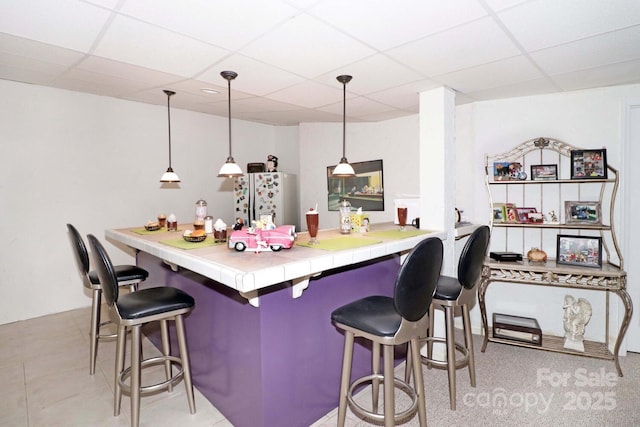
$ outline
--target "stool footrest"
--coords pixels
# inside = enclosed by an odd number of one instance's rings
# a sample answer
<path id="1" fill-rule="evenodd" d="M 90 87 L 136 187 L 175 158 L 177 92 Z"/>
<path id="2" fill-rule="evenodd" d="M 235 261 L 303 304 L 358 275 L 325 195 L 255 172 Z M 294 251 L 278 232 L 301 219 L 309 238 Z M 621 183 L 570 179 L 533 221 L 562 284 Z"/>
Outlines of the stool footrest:
<path id="1" fill-rule="evenodd" d="M 353 395 L 354 389 L 362 384 L 376 379 L 380 380 L 381 384 L 384 384 L 384 376 L 381 374 L 371 374 L 357 379 L 351 384 L 347 393 L 347 399 L 353 413 L 361 417 L 380 422 L 384 422 L 384 414 L 382 413 L 373 412 L 364 408 L 354 400 Z M 418 401 L 416 393 L 409 384 L 399 379 L 394 377 L 394 386 L 402 391 L 409 396 L 412 402 L 411 406 L 407 409 L 394 415 L 395 422 L 398 423 L 414 416 L 418 408 Z"/>
<path id="2" fill-rule="evenodd" d="M 180 368 L 177 373 L 167 380 L 154 384 L 140 387 L 141 395 L 151 393 L 159 390 L 168 389 L 181 380 L 183 376 L 182 362 L 180 358 L 173 356 L 160 356 L 156 357 L 150 358 L 141 361 L 141 369 L 151 366 L 163 364 L 167 361 L 169 361 L 173 364 L 180 366 Z M 128 367 L 119 374 L 118 381 L 123 392 L 130 393 L 131 389 L 130 385 L 125 382 L 131 375 L 131 367 Z"/>
<path id="3" fill-rule="evenodd" d="M 458 342 L 454 342 L 455 348 L 461 355 L 462 353 L 462 358 L 456 359 L 455 364 L 456 369 L 459 369 L 468 366 L 469 360 L 469 353 L 468 349 Z M 430 367 L 432 366 L 439 369 L 446 369 L 448 365 L 448 360 L 439 360 L 430 358 L 421 354 L 421 358 L 422 362 Z M 422 340 L 421 339 L 421 343 L 425 343 L 434 342 L 446 344 L 447 342 L 445 338 L 439 337 L 429 337 Z"/>

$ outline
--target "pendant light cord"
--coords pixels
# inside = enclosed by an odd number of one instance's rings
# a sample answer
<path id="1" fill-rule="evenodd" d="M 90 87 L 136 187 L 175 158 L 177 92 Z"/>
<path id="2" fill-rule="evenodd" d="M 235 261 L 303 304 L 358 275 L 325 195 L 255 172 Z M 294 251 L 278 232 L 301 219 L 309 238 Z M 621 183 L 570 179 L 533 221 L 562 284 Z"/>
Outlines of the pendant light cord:
<path id="1" fill-rule="evenodd" d="M 343 154 L 342 158 L 345 159 L 346 157 L 346 81 L 343 81 Z"/>
<path id="2" fill-rule="evenodd" d="M 172 168 L 171 145 L 171 129 L 170 108 L 170 98 L 171 94 L 167 93 L 168 97 L 167 98 L 167 102 L 168 122 L 168 131 L 169 151 L 169 166 L 170 170 Z"/>
<path id="3" fill-rule="evenodd" d="M 228 117 L 229 139 L 229 157 L 232 157 L 232 144 L 231 139 L 232 141 L 231 130 L 231 79 L 227 79 L 228 83 Z"/>

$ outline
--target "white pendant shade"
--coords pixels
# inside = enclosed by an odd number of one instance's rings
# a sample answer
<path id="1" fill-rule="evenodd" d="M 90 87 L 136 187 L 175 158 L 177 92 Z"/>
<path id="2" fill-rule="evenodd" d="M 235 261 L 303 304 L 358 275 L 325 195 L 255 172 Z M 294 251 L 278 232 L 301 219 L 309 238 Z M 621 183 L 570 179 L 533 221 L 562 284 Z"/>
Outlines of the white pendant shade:
<path id="1" fill-rule="evenodd" d="M 346 159 L 344 159 L 344 164 L 342 161 L 334 168 L 332 176 L 337 177 L 347 177 L 354 176 L 355 172 L 352 166 L 347 162 L 346 163 Z"/>
<path id="2" fill-rule="evenodd" d="M 162 175 L 160 182 L 167 183 L 180 182 L 180 180 L 177 174 L 170 168 L 168 168 L 166 172 Z"/>
<path id="3" fill-rule="evenodd" d="M 241 168 L 237 165 L 232 157 L 230 156 L 220 169 L 219 174 L 218 172 L 218 177 L 223 177 L 227 178 L 238 177 L 243 175 Z"/>

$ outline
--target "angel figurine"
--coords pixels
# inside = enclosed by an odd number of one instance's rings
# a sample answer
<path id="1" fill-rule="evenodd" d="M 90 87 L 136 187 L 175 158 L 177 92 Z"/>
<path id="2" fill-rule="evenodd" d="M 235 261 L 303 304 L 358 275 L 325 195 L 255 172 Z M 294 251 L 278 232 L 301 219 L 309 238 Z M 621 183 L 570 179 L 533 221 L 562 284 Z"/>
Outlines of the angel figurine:
<path id="1" fill-rule="evenodd" d="M 590 321 L 592 314 L 592 307 L 588 300 L 581 298 L 576 299 L 570 295 L 565 295 L 563 309 L 564 311 L 563 320 L 565 332 L 565 338 L 564 347 L 567 348 L 584 352 L 584 336 L 586 324 Z"/>

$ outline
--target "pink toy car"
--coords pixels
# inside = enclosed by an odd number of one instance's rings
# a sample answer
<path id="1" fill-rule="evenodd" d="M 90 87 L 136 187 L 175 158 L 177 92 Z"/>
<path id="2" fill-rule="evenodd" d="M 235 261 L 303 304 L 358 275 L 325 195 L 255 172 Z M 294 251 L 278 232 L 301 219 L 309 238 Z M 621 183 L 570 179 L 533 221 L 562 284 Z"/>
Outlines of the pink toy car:
<path id="1" fill-rule="evenodd" d="M 228 239 L 228 247 L 240 252 L 248 248 L 257 252 L 264 250 L 279 251 L 284 248 L 288 249 L 293 246 L 296 236 L 294 225 L 282 225 L 270 230 L 247 228 L 233 231 Z"/>

